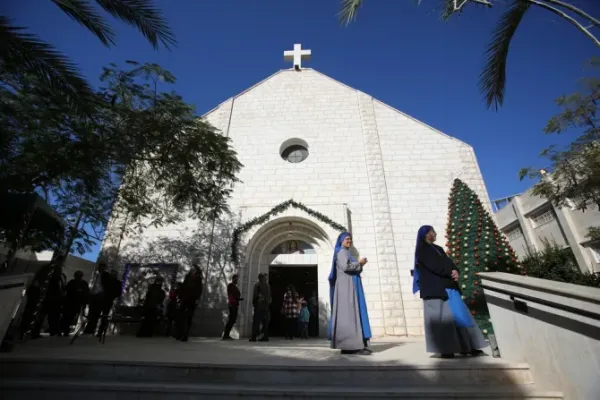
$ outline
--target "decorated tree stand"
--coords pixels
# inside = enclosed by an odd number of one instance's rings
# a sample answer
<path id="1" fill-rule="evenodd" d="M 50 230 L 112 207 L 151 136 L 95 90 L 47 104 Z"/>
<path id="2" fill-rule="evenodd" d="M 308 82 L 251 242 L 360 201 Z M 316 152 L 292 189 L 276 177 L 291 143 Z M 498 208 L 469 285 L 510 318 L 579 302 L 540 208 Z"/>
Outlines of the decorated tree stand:
<path id="1" fill-rule="evenodd" d="M 462 291 L 462 296 L 483 333 L 486 336 L 493 333 L 493 329 L 488 310 L 478 276 L 479 272 L 492 271 L 515 273 L 519 272 L 521 268 L 517 261 L 515 253 L 508 241 L 500 232 L 488 211 L 484 209 L 478 196 L 461 180 L 455 179 L 449 198 L 448 221 L 446 232 L 447 243 L 446 244 L 447 252 L 460 271 L 459 285 Z"/>

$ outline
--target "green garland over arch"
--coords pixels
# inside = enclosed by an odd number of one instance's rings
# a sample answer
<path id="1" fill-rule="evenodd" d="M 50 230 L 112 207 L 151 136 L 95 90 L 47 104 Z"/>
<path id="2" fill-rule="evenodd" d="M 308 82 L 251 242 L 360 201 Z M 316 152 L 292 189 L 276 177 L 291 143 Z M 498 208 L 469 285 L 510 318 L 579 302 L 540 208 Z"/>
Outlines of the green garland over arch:
<path id="1" fill-rule="evenodd" d="M 268 222 L 273 217 L 283 212 L 291 207 L 304 211 L 309 215 L 329 225 L 338 231 L 341 232 L 347 231 L 347 228 L 342 225 L 337 223 L 321 213 L 318 212 L 307 207 L 301 203 L 293 200 L 288 200 L 274 207 L 270 211 L 247 222 L 241 225 L 234 230 L 231 245 L 231 259 L 236 268 L 239 267 L 239 259 L 238 248 L 241 235 L 245 233 L 253 227 Z"/>

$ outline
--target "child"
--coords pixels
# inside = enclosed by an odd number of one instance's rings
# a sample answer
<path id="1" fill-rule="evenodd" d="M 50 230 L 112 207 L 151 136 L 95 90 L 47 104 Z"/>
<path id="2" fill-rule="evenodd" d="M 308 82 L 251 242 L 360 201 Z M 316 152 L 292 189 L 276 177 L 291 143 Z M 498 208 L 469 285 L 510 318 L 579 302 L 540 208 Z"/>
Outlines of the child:
<path id="1" fill-rule="evenodd" d="M 307 304 L 304 300 L 301 304 L 301 308 L 299 316 L 300 328 L 300 337 L 304 339 L 308 339 L 308 327 L 309 323 L 310 315 L 309 311 L 307 307 Z"/>

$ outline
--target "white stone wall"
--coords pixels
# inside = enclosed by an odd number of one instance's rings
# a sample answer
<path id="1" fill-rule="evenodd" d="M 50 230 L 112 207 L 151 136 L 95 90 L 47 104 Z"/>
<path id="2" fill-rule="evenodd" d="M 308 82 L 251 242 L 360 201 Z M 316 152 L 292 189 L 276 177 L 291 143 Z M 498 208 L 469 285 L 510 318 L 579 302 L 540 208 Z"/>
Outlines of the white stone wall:
<path id="1" fill-rule="evenodd" d="M 472 148 L 361 93 L 313 70 L 283 70 L 210 111 L 205 118 L 230 138 L 244 167 L 239 175 L 242 182 L 236 186 L 230 203 L 233 211 L 243 222 L 269 211 L 275 205 L 290 199 L 300 202 L 351 228 L 355 245 L 360 254 L 369 258 L 363 277 L 373 334 L 422 335 L 422 303 L 411 291 L 410 271 L 412 267 L 416 232 L 421 224 L 433 224 L 440 234 L 440 245 L 445 243 L 444 234 L 447 210 L 447 198 L 454 178 L 461 178 L 475 190 L 489 210 L 489 199 Z M 326 233 L 329 245 L 321 244 L 317 250 L 319 273 L 319 294 L 322 303 L 328 303 L 327 277 L 331 261 L 331 248 L 338 232 L 296 210 L 280 218 L 294 218 Z M 282 142 L 298 137 L 308 143 L 310 156 L 302 163 L 292 164 L 283 160 L 279 153 Z M 244 290 L 248 291 L 262 267 L 263 258 L 247 251 L 247 256 L 258 257 L 255 265 L 247 259 L 240 272 Z M 255 245 L 262 227 L 257 227 L 243 236 L 244 244 Z M 161 233 L 171 229 L 174 236 L 182 227 L 163 227 Z M 242 325 L 247 326 L 249 310 L 243 310 Z M 285 228 L 273 226 L 273 235 Z M 310 233 L 297 231 L 298 238 Z M 156 234 L 149 231 L 143 235 L 149 237 Z M 262 237 L 262 246 L 268 246 Z"/>
<path id="2" fill-rule="evenodd" d="M 414 250 L 417 231 L 421 225 L 433 225 L 438 233 L 438 243 L 444 248 L 449 194 L 455 178 L 460 178 L 476 192 L 487 209 L 491 210 L 489 199 L 484 183 L 471 147 L 460 141 L 450 137 L 378 101 L 374 101 L 375 110 L 385 172 L 385 181 L 389 198 L 394 238 L 407 331 L 409 335 L 423 335 L 422 303 L 418 295 L 412 295 L 412 279 L 409 272 L 414 266 Z M 384 292 L 384 301 L 399 301 L 399 292 Z"/>
<path id="3" fill-rule="evenodd" d="M 356 92 L 312 70 L 284 70 L 235 98 L 228 133 L 244 167 L 239 176 L 243 183 L 236 188 L 231 202 L 233 207 L 263 206 L 268 209 L 289 198 L 310 205 L 332 205 L 346 203 L 352 214 L 352 228 L 355 244 L 361 255 L 370 258 L 363 279 L 373 331 L 377 336 L 385 333 L 383 321 L 382 304 L 370 193 L 363 142 L 363 132 Z M 304 162 L 297 164 L 288 163 L 280 157 L 279 150 L 282 143 L 291 138 L 300 138 L 308 143 L 310 155 Z M 220 106 L 205 117 L 210 122 L 217 125 Z M 320 290 L 320 297 L 327 294 Z M 319 278 L 325 273 L 319 271 Z"/>

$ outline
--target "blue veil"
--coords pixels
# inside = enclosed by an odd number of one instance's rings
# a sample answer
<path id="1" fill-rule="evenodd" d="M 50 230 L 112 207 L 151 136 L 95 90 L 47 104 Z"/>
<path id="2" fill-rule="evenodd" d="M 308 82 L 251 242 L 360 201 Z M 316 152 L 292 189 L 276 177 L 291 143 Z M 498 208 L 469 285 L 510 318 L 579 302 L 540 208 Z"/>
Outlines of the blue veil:
<path id="1" fill-rule="evenodd" d="M 353 284 L 358 300 L 359 312 L 363 337 L 366 341 L 372 337 L 365 297 L 361 279 L 359 275 L 352 275 Z M 338 236 L 334 250 L 330 274 L 328 278 L 330 286 L 330 303 L 332 312 L 329 320 L 328 335 L 330 341 L 332 338 L 332 327 L 333 329 L 332 319 L 334 307 L 334 296 L 337 277 L 336 259 L 338 253 L 342 247 L 342 243 L 346 237 L 351 236 L 349 232 L 343 232 Z M 356 262 L 356 260 L 350 253 L 350 259 L 352 262 Z"/>
<path id="2" fill-rule="evenodd" d="M 418 266 L 418 260 L 417 255 L 422 246 L 426 244 L 425 239 L 426 236 L 433 227 L 428 225 L 422 225 L 418 231 L 416 244 L 415 251 L 414 265 L 413 274 L 413 294 L 417 293 L 420 289 L 419 275 Z"/>

